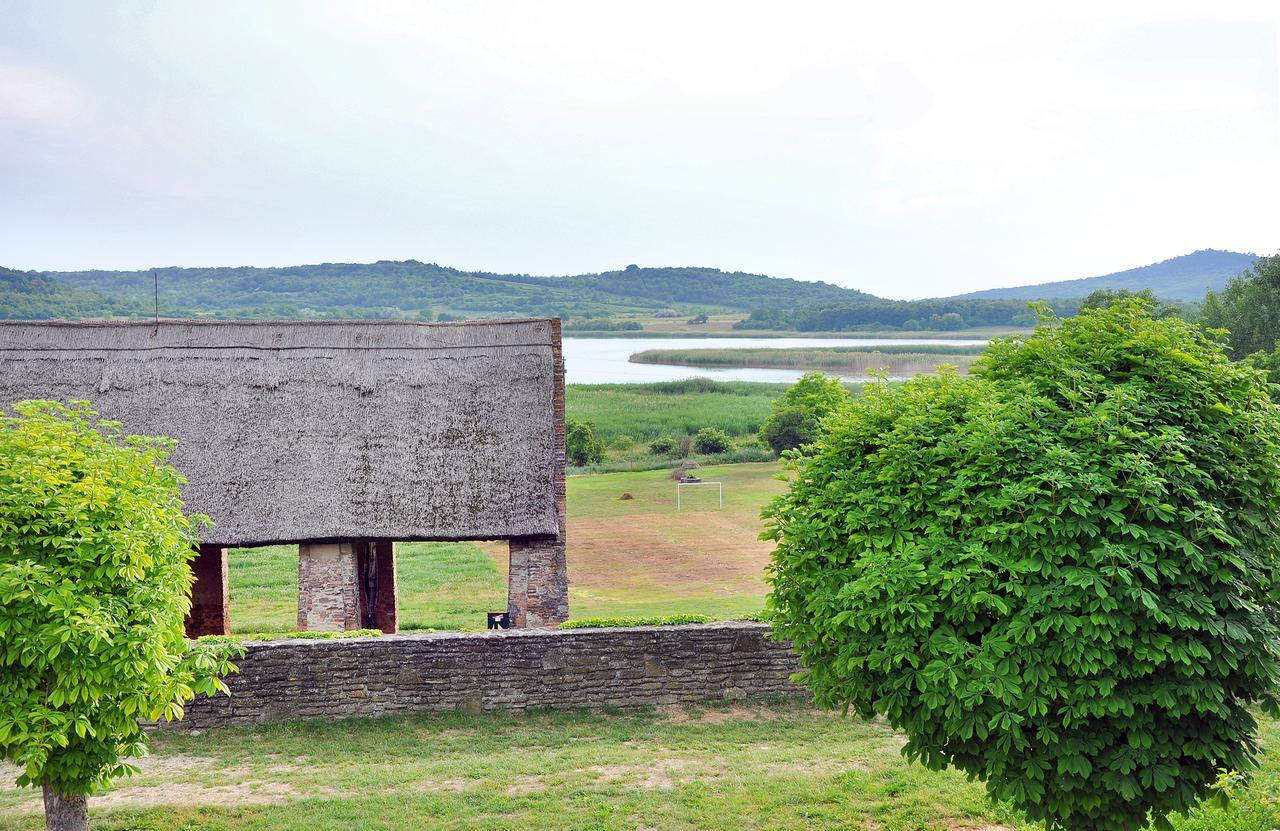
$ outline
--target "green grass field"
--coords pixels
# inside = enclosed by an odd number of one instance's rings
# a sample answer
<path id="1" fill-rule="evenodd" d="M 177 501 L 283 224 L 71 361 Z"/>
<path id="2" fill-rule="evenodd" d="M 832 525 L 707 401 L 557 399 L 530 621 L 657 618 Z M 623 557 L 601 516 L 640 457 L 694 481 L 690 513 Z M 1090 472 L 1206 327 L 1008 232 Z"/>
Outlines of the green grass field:
<path id="1" fill-rule="evenodd" d="M 782 469 L 778 463 L 715 466 L 698 469 L 699 476 L 724 482 L 725 509 L 716 506 L 712 489 L 686 489 L 686 511 L 675 512 L 675 483 L 668 478 L 669 469 L 568 478 L 570 605 L 574 617 L 644 616 L 686 613 L 731 617 L 761 610 L 765 588 L 762 574 L 772 546 L 758 540 L 760 508 L 785 485 L 773 477 Z M 506 609 L 506 544 L 438 543 L 399 543 L 396 548 L 400 617 L 402 629 L 478 629 L 484 627 L 486 611 Z M 239 633 L 284 633 L 297 629 L 297 546 L 274 546 L 265 548 L 232 550 L 229 560 L 232 629 Z"/>
<path id="2" fill-rule="evenodd" d="M 661 436 L 690 435 L 707 426 L 717 427 L 732 436 L 742 436 L 755 433 L 770 410 L 772 402 L 787 388 L 788 384 L 769 384 L 750 382 L 718 382 L 705 379 L 692 379 L 683 381 L 635 384 L 568 385 L 566 389 L 566 413 L 568 418 L 593 423 L 600 438 L 607 444 L 622 434 L 643 442 Z"/>
<path id="3" fill-rule="evenodd" d="M 624 714 L 457 715 L 281 725 L 210 731 L 197 735 L 157 734 L 141 774 L 90 800 L 97 831 L 385 831 L 523 829 L 561 831 L 791 831 L 795 829 L 869 831 L 1033 831 L 1009 808 L 989 805 L 982 786 L 953 771 L 933 772 L 900 757 L 901 738 L 884 725 L 790 705 Z M 1280 826 L 1280 758 L 1264 752 L 1262 769 L 1229 811 L 1206 807 L 1173 822 L 1180 831 L 1268 831 Z M 33 831 L 43 828 L 38 791 L 12 789 L 13 768 L 6 768 L 0 780 L 0 828 Z M 1277 722 L 1263 722 L 1264 747 L 1273 747 L 1280 738 Z"/>

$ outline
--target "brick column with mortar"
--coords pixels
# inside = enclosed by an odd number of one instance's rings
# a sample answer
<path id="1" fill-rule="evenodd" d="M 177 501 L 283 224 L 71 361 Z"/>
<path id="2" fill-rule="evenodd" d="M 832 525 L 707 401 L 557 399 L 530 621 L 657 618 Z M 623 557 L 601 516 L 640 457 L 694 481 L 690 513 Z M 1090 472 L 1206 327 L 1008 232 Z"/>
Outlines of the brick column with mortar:
<path id="1" fill-rule="evenodd" d="M 297 620 L 299 631 L 342 631 L 362 628 L 359 604 L 359 578 L 357 544 L 350 541 L 322 543 L 303 543 L 299 545 L 298 615 Z"/>
<path id="2" fill-rule="evenodd" d="M 200 545 L 190 565 L 194 580 L 191 589 L 192 606 L 186 621 L 186 635 L 193 638 L 208 635 L 231 635 L 228 603 L 229 597 L 227 551 L 223 546 Z"/>
<path id="3" fill-rule="evenodd" d="M 552 319 L 554 374 L 553 408 L 554 424 L 554 470 L 559 532 L 555 538 L 523 538 L 509 540 L 509 589 L 508 614 L 513 627 L 523 628 L 555 625 L 568 619 L 568 586 L 566 548 L 565 423 L 565 391 L 561 320 Z"/>

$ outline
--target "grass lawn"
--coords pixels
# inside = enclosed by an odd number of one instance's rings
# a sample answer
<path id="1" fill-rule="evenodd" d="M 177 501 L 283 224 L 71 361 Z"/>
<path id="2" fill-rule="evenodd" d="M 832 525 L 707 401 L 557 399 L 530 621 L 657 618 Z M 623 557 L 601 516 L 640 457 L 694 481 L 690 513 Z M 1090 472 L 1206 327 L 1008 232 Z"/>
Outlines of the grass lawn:
<path id="1" fill-rule="evenodd" d="M 155 737 L 152 756 L 142 762 L 142 774 L 89 801 L 98 831 L 335 831 L 355 828 L 376 831 L 543 829 L 547 831 L 740 831 L 744 829 L 847 829 L 857 831 L 1029 831 L 1034 828 L 1006 807 L 988 805 L 983 788 L 953 771 L 931 772 L 900 757 L 901 738 L 884 726 L 794 705 L 627 714 L 458 715 L 282 725 Z M 1262 770 L 1230 811 L 1207 807 L 1174 824 L 1185 831 L 1268 831 L 1280 825 L 1280 759 L 1264 754 Z M 13 767 L 0 771 L 0 827 L 20 831 L 43 829 L 38 791 L 12 789 Z M 1275 722 L 1264 722 L 1263 743 L 1274 746 L 1280 734 Z"/>
<path id="2" fill-rule="evenodd" d="M 572 617 L 658 615 L 688 612 L 726 618 L 761 610 L 765 588 L 762 574 L 773 546 L 758 540 L 761 506 L 786 486 L 772 477 L 782 469 L 778 463 L 724 465 L 698 469 L 700 477 L 724 482 L 724 510 L 717 507 L 713 488 L 685 489 L 685 511 L 675 512 L 675 485 L 666 470 L 573 477 L 568 479 L 570 608 Z M 486 611 L 506 608 L 506 544 L 438 543 L 399 543 L 396 548 L 401 627 L 405 629 L 478 629 L 484 626 Z M 231 620 L 235 632 L 288 632 L 296 629 L 297 598 L 297 546 L 273 546 L 264 548 L 233 550 L 229 556 Z"/>

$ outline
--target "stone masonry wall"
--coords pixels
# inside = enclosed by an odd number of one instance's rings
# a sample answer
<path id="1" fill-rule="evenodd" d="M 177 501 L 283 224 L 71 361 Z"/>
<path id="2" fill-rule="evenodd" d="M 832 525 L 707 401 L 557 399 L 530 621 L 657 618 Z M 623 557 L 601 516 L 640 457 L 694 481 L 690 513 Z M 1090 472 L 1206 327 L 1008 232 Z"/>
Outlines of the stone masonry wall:
<path id="1" fill-rule="evenodd" d="M 788 677 L 799 668 L 789 645 L 767 638 L 768 627 L 757 623 L 727 622 L 688 626 L 555 630 L 515 630 L 469 633 L 439 633 L 345 640 L 285 640 L 247 644 L 248 654 L 237 662 L 241 672 L 227 679 L 233 695 L 192 701 L 183 720 L 172 725 L 181 730 L 301 719 L 332 719 L 414 712 L 598 708 L 627 708 L 806 696 Z"/>

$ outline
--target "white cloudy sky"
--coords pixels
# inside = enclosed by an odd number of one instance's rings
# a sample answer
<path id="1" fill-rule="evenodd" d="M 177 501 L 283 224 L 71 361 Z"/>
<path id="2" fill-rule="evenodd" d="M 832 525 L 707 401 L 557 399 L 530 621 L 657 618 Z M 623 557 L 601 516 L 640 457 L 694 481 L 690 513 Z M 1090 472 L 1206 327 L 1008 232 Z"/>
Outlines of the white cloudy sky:
<path id="1" fill-rule="evenodd" d="M 1277 5 L 1251 2 L 964 3 L 528 2 L 77 2 L 5 0 L 0 5 L 0 265 L 24 269 L 133 268 L 162 265 L 264 265 L 416 258 L 470 269 L 555 274 L 644 265 L 702 265 L 834 282 L 893 297 L 917 297 L 1109 272 L 1208 247 L 1274 253 L 1280 244 L 1280 83 Z"/>

